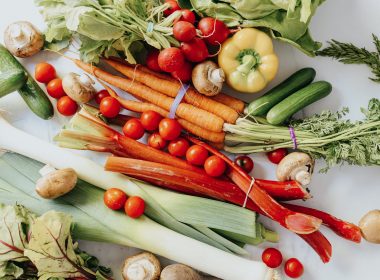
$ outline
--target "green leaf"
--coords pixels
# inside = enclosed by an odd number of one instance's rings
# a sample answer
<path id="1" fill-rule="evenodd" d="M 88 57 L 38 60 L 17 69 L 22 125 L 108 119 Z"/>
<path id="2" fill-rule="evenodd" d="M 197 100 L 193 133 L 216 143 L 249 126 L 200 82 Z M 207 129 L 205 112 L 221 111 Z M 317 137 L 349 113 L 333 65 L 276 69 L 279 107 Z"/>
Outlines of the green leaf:
<path id="1" fill-rule="evenodd" d="M 0 280 L 14 279 L 18 279 L 19 277 L 23 275 L 23 269 L 17 266 L 12 262 L 4 262 L 0 263 Z"/>

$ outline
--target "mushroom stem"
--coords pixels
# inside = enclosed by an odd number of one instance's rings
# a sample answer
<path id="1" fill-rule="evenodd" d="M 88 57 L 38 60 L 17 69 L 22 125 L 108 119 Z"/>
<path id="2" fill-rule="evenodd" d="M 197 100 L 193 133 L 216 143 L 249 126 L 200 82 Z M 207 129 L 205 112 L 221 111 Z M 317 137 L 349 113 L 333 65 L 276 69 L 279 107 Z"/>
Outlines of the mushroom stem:
<path id="1" fill-rule="evenodd" d="M 214 85 L 218 86 L 225 81 L 225 76 L 224 71 L 220 68 L 216 69 L 209 69 L 208 73 L 208 77 L 209 81 L 213 83 Z"/>

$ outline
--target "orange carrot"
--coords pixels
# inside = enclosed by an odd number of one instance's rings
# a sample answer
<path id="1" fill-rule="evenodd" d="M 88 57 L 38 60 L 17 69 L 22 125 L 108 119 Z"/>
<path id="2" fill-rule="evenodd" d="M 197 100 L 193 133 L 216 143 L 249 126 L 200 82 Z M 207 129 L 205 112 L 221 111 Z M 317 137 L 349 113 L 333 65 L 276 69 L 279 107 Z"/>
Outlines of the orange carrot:
<path id="1" fill-rule="evenodd" d="M 211 97 L 213 100 L 226 105 L 233 109 L 239 113 L 243 113 L 245 107 L 245 103 L 241 100 L 237 98 L 227 95 L 223 93 L 220 93 L 216 95 Z"/>

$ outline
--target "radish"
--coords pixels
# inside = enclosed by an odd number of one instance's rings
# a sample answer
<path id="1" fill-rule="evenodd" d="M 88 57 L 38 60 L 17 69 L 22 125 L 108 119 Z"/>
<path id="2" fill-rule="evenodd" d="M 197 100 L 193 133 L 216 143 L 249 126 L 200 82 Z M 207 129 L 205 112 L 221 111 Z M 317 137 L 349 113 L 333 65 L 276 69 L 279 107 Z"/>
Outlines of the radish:
<path id="1" fill-rule="evenodd" d="M 153 71 L 160 72 L 162 71 L 158 63 L 159 50 L 153 50 L 149 52 L 146 59 L 146 64 L 149 69 Z"/>
<path id="2" fill-rule="evenodd" d="M 181 21 L 185 21 L 190 23 L 194 25 L 195 21 L 196 17 L 195 19 L 195 14 L 191 11 L 188 9 L 183 9 L 182 11 L 181 9 L 182 16 L 177 20 L 174 22 Z"/>
<path id="3" fill-rule="evenodd" d="M 165 49 L 161 51 L 158 57 L 158 62 L 159 66 L 163 71 L 168 72 L 172 72 L 178 70 L 180 70 L 183 66 L 185 62 L 185 58 L 183 52 L 178 48 L 174 47 L 170 47 Z"/>
<path id="4" fill-rule="evenodd" d="M 167 1 L 165 1 L 166 3 L 170 5 L 170 7 L 163 12 L 165 16 L 169 16 L 170 15 L 176 11 L 181 10 L 180 6 L 178 5 L 177 1 L 171 0 Z"/>
<path id="5" fill-rule="evenodd" d="M 171 71 L 171 76 L 177 79 L 181 80 L 181 82 L 189 82 L 192 76 L 192 72 L 193 66 L 190 62 L 185 61 L 185 63 L 182 68 L 176 71 L 172 72 Z"/>
<path id="6" fill-rule="evenodd" d="M 192 40 L 196 35 L 196 30 L 193 24 L 190 23 L 185 21 L 178 21 L 178 22 L 174 24 L 173 30 L 173 34 L 176 39 L 182 42 L 186 42 Z"/>
<path id="7" fill-rule="evenodd" d="M 205 18 L 202 18 L 199 22 L 198 27 L 207 43 L 211 45 L 218 45 L 224 42 L 228 37 L 230 33 L 230 31 L 223 21 L 222 23 L 222 21 L 209 17 Z"/>
<path id="8" fill-rule="evenodd" d="M 208 59 L 209 53 L 207 47 L 204 41 L 200 38 L 196 37 L 190 41 L 181 43 L 181 49 L 185 55 L 186 59 L 192 62 L 199 62 L 204 61 L 207 57 Z"/>

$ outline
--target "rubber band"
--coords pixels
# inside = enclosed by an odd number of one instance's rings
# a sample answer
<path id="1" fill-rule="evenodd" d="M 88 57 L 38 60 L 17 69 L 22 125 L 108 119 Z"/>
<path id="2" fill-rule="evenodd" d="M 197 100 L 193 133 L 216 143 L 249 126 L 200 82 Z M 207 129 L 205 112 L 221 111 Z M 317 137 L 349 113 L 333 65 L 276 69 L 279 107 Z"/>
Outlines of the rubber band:
<path id="1" fill-rule="evenodd" d="M 289 127 L 290 136 L 292 141 L 293 141 L 293 148 L 296 149 L 297 149 L 298 145 L 297 144 L 297 140 L 294 129 L 293 127 Z"/>
<path id="2" fill-rule="evenodd" d="M 154 27 L 154 23 L 152 22 L 148 22 L 148 23 L 147 27 L 146 32 L 149 33 L 153 32 Z"/>
<path id="3" fill-rule="evenodd" d="M 252 179 L 250 185 L 250 186 L 247 193 L 246 192 L 246 196 L 244 202 L 242 206 L 244 208 L 246 208 L 246 204 L 247 204 L 250 192 L 251 192 L 255 182 L 255 178 L 252 177 Z"/>
<path id="4" fill-rule="evenodd" d="M 172 104 L 170 109 L 169 118 L 174 119 L 176 114 L 177 109 L 185 95 L 190 86 L 189 84 L 183 84 L 180 89 Z"/>

